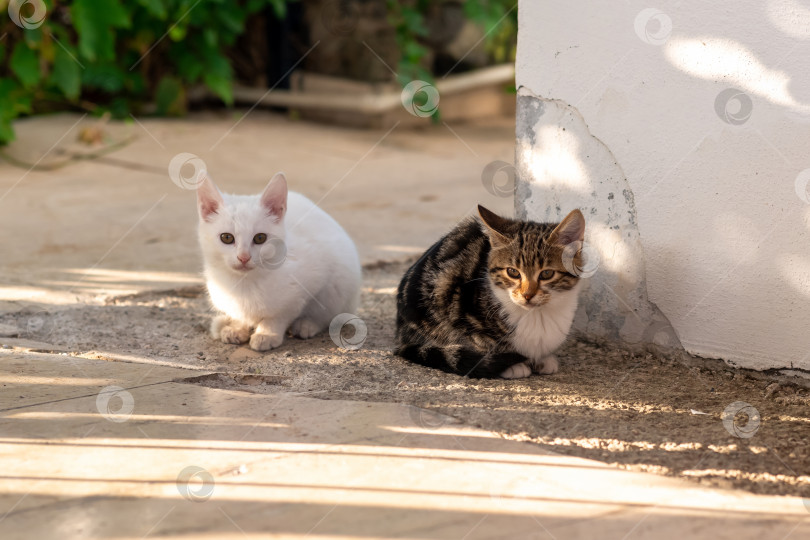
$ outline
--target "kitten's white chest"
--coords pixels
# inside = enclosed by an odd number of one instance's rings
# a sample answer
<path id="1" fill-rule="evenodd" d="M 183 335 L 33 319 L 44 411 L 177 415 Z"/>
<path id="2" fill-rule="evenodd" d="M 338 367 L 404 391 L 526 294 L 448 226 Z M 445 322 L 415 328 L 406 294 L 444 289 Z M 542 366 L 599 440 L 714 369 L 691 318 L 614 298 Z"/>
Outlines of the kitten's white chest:
<path id="1" fill-rule="evenodd" d="M 504 312 L 508 320 L 515 328 L 509 339 L 515 351 L 533 360 L 538 360 L 551 354 L 564 342 L 570 330 L 576 312 L 578 296 L 576 288 L 561 295 L 542 307 L 530 310 L 526 310 L 514 304 L 508 298 L 502 303 Z"/>

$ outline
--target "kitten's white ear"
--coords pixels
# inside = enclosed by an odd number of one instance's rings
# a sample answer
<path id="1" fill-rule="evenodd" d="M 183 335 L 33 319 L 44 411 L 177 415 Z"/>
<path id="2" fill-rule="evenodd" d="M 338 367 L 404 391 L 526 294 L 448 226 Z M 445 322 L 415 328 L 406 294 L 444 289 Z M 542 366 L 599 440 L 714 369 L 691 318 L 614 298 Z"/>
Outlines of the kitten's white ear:
<path id="1" fill-rule="evenodd" d="M 287 196 L 288 192 L 286 176 L 282 171 L 273 176 L 261 196 L 261 205 L 266 208 L 269 214 L 277 216 L 279 221 L 283 218 L 287 207 Z"/>
<path id="2" fill-rule="evenodd" d="M 568 214 L 556 228 L 552 232 L 550 236 L 552 243 L 564 246 L 578 241 L 580 242 L 584 240 L 585 224 L 585 219 L 582 213 L 579 209 L 575 209 Z"/>
<path id="3" fill-rule="evenodd" d="M 218 213 L 218 211 L 224 204 L 223 198 L 217 187 L 204 171 L 199 174 L 202 178 L 198 185 L 197 190 L 198 209 L 200 218 L 204 221 L 209 221 L 213 215 Z"/>

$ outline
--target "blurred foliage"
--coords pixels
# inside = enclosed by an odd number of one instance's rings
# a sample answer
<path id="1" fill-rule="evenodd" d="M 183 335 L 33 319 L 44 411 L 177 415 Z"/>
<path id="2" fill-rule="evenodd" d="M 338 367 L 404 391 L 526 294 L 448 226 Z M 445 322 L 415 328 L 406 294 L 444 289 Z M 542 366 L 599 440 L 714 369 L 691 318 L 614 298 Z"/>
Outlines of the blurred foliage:
<path id="1" fill-rule="evenodd" d="M 464 5 L 465 12 L 468 18 L 481 25 L 486 33 L 485 43 L 490 55 L 495 63 L 514 62 L 516 53 L 517 37 L 517 0 L 468 0 Z"/>
<path id="2" fill-rule="evenodd" d="M 433 75 L 424 61 L 429 52 L 429 47 L 425 45 L 429 33 L 426 23 L 426 17 L 431 8 L 436 8 L 436 0 L 386 0 L 389 12 L 389 20 L 395 29 L 399 46 L 402 53 L 398 67 L 398 78 L 403 86 L 412 80 L 417 79 L 432 83 Z M 481 27 L 484 33 L 483 43 L 493 63 L 514 62 L 515 56 L 517 29 L 517 0 L 464 0 L 462 5 L 464 13 L 467 18 Z"/>
<path id="3" fill-rule="evenodd" d="M 0 20 L 0 145 L 15 138 L 11 121 L 22 115 L 73 108 L 97 114 L 110 113 L 115 117 L 146 113 L 180 115 L 186 112 L 187 89 L 201 83 L 228 105 L 232 104 L 233 70 L 226 54 L 244 30 L 247 18 L 270 7 L 276 17 L 285 17 L 287 0 L 0 0 L 0 8 L 5 15 L 10 1 L 22 21 L 34 19 L 36 3 L 44 6 L 46 15 L 41 23 L 38 19 L 26 28 L 4 15 Z M 414 79 L 432 81 L 432 75 L 423 60 L 430 50 L 423 44 L 427 33 L 425 16 L 433 0 L 386 1 L 401 53 L 398 72 L 403 85 Z M 464 14 L 486 31 L 486 47 L 494 60 L 500 62 L 513 60 L 517 20 L 516 0 L 465 0 Z"/>
<path id="4" fill-rule="evenodd" d="M 12 140 L 14 136 L 11 120 L 23 114 L 73 107 L 99 114 L 109 111 L 116 117 L 142 112 L 144 103 L 153 103 L 152 112 L 167 115 L 182 114 L 185 110 L 185 90 L 189 85 L 203 84 L 226 104 L 232 104 L 232 71 L 226 52 L 243 30 L 247 17 L 270 6 L 278 17 L 286 15 L 286 0 L 30 0 L 11 0 L 12 10 L 19 9 L 22 20 L 34 18 L 37 3 L 44 5 L 47 14 L 41 24 L 18 25 L 9 17 L 0 18 L 0 128 L 0 143 Z M 8 11 L 8 1 L 0 1 L 3 14 Z"/>

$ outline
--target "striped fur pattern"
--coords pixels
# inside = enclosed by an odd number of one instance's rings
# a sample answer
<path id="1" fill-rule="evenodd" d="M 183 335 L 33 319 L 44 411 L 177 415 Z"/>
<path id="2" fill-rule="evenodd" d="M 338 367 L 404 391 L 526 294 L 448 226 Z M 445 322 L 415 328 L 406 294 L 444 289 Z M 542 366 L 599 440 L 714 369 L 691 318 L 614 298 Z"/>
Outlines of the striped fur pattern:
<path id="1" fill-rule="evenodd" d="M 575 314 L 580 281 L 576 272 L 585 223 L 581 212 L 575 209 L 559 225 L 502 218 L 479 205 L 480 220 L 469 217 L 430 248 L 406 272 L 399 286 L 397 296 L 397 354 L 414 363 L 465 376 L 480 378 L 515 378 L 528 376 L 532 373 L 556 373 L 558 365 L 553 353 L 566 338 Z"/>

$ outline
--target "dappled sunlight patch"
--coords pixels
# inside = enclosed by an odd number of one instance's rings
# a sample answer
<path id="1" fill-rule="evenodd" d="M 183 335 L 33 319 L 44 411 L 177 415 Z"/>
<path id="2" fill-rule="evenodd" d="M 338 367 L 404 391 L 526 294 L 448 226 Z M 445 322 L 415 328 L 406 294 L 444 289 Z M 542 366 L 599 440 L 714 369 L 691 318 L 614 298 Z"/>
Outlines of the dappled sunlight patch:
<path id="1" fill-rule="evenodd" d="M 530 170 L 534 184 L 541 188 L 554 186 L 567 188 L 582 194 L 590 193 L 587 180 L 587 171 L 579 154 L 580 143 L 576 135 L 559 129 L 555 126 L 542 126 L 536 132 L 537 142 L 535 146 L 524 145 L 517 150 L 523 154 L 518 162 L 526 163 Z"/>
<path id="2" fill-rule="evenodd" d="M 85 279 L 101 283 L 151 282 L 181 283 L 196 284 L 202 283 L 202 280 L 198 274 L 174 272 L 166 272 L 139 270 L 134 271 L 128 270 L 96 268 L 85 269 L 79 268 L 69 268 L 63 270 L 65 273 L 78 276 Z"/>
<path id="3" fill-rule="evenodd" d="M 590 437 L 586 438 L 548 438 L 539 438 L 538 442 L 554 446 L 574 446 L 585 449 L 592 450 L 606 450 L 612 452 L 647 451 L 658 450 L 663 450 L 669 452 L 677 452 L 692 451 L 702 449 L 703 445 L 695 442 L 685 443 L 676 443 L 672 442 L 658 443 L 643 441 L 628 441 L 616 439 L 610 439 Z"/>
<path id="4" fill-rule="evenodd" d="M 206 416 L 176 415 L 144 414 L 132 413 L 128 416 L 129 421 L 138 422 L 158 422 L 172 424 L 219 425 L 234 427 L 242 426 L 252 428 L 285 428 L 290 426 L 286 423 L 257 421 L 256 419 L 250 418 Z M 25 411 L 6 413 L 2 417 L 6 419 L 29 420 L 93 420 L 99 418 L 99 414 L 92 413 L 70 412 Z M 0 439 L 1 445 L 4 439 Z"/>
<path id="5" fill-rule="evenodd" d="M 20 374 L 12 375 L 0 375 L 0 385 L 10 384 L 17 385 L 21 385 L 25 384 L 29 385 L 40 384 L 45 385 L 68 386 L 82 386 L 105 385 L 112 384 L 116 380 L 112 378 L 67 377 L 60 377 Z"/>
<path id="6" fill-rule="evenodd" d="M 391 245 L 376 245 L 375 248 L 386 252 L 401 254 L 420 254 L 424 252 L 424 247 L 411 246 Z"/>
<path id="7" fill-rule="evenodd" d="M 664 46 L 665 55 L 674 66 L 693 76 L 712 81 L 721 80 L 769 100 L 775 104 L 790 108 L 796 111 L 810 112 L 810 104 L 799 103 L 791 94 L 789 90 L 791 79 L 784 71 L 767 68 L 747 46 L 732 40 L 706 36 L 688 39 L 671 37 Z"/>
<path id="8" fill-rule="evenodd" d="M 32 301 L 41 302 L 53 305 L 65 305 L 74 304 L 76 300 L 74 295 L 55 292 L 47 288 L 31 286 L 0 286 L 0 300 L 11 301 Z"/>
<path id="9" fill-rule="evenodd" d="M 710 450 L 716 453 L 723 454 L 731 454 L 739 450 L 739 446 L 736 444 L 719 445 L 715 444 L 710 444 L 706 447 Z"/>
<path id="10" fill-rule="evenodd" d="M 590 241 L 590 245 L 596 248 L 599 252 L 600 262 L 608 271 L 617 272 L 625 271 L 631 261 L 630 256 L 630 251 L 620 231 L 610 228 L 608 225 L 593 221 L 588 223 Z"/>
<path id="11" fill-rule="evenodd" d="M 704 469 L 692 469 L 681 471 L 684 476 L 696 478 L 727 478 L 732 479 L 744 478 L 754 482 L 767 482 L 775 484 L 783 483 L 798 484 L 803 486 L 810 485 L 810 476 L 804 475 L 796 476 L 763 472 L 754 473 L 737 469 L 725 469 L 708 468 Z"/>
<path id="12" fill-rule="evenodd" d="M 397 287 L 385 287 L 379 288 L 367 287 L 362 290 L 368 294 L 387 295 L 395 295 L 397 292 Z"/>
<path id="13" fill-rule="evenodd" d="M 46 283 L 56 288 L 67 288 L 82 291 L 93 294 L 136 294 L 148 289 L 175 287 L 179 285 L 189 286 L 201 284 L 201 278 L 198 274 L 175 272 L 164 272 L 139 270 L 135 271 L 114 269 L 92 268 L 87 269 L 77 268 L 70 268 L 60 271 L 74 279 L 52 280 Z"/>
<path id="14" fill-rule="evenodd" d="M 802 40 L 807 40 L 810 35 L 810 9 L 802 4 L 800 0 L 769 0 L 765 2 L 769 21 L 777 28 L 792 38 Z"/>
<path id="15" fill-rule="evenodd" d="M 409 434 L 453 436 L 483 438 L 496 440 L 500 439 L 499 435 L 495 433 L 481 432 L 479 431 L 473 432 L 463 427 L 454 427 L 443 425 L 434 427 L 408 426 L 380 425 L 379 428 L 398 433 Z M 454 421 L 451 417 L 449 420 Z"/>

